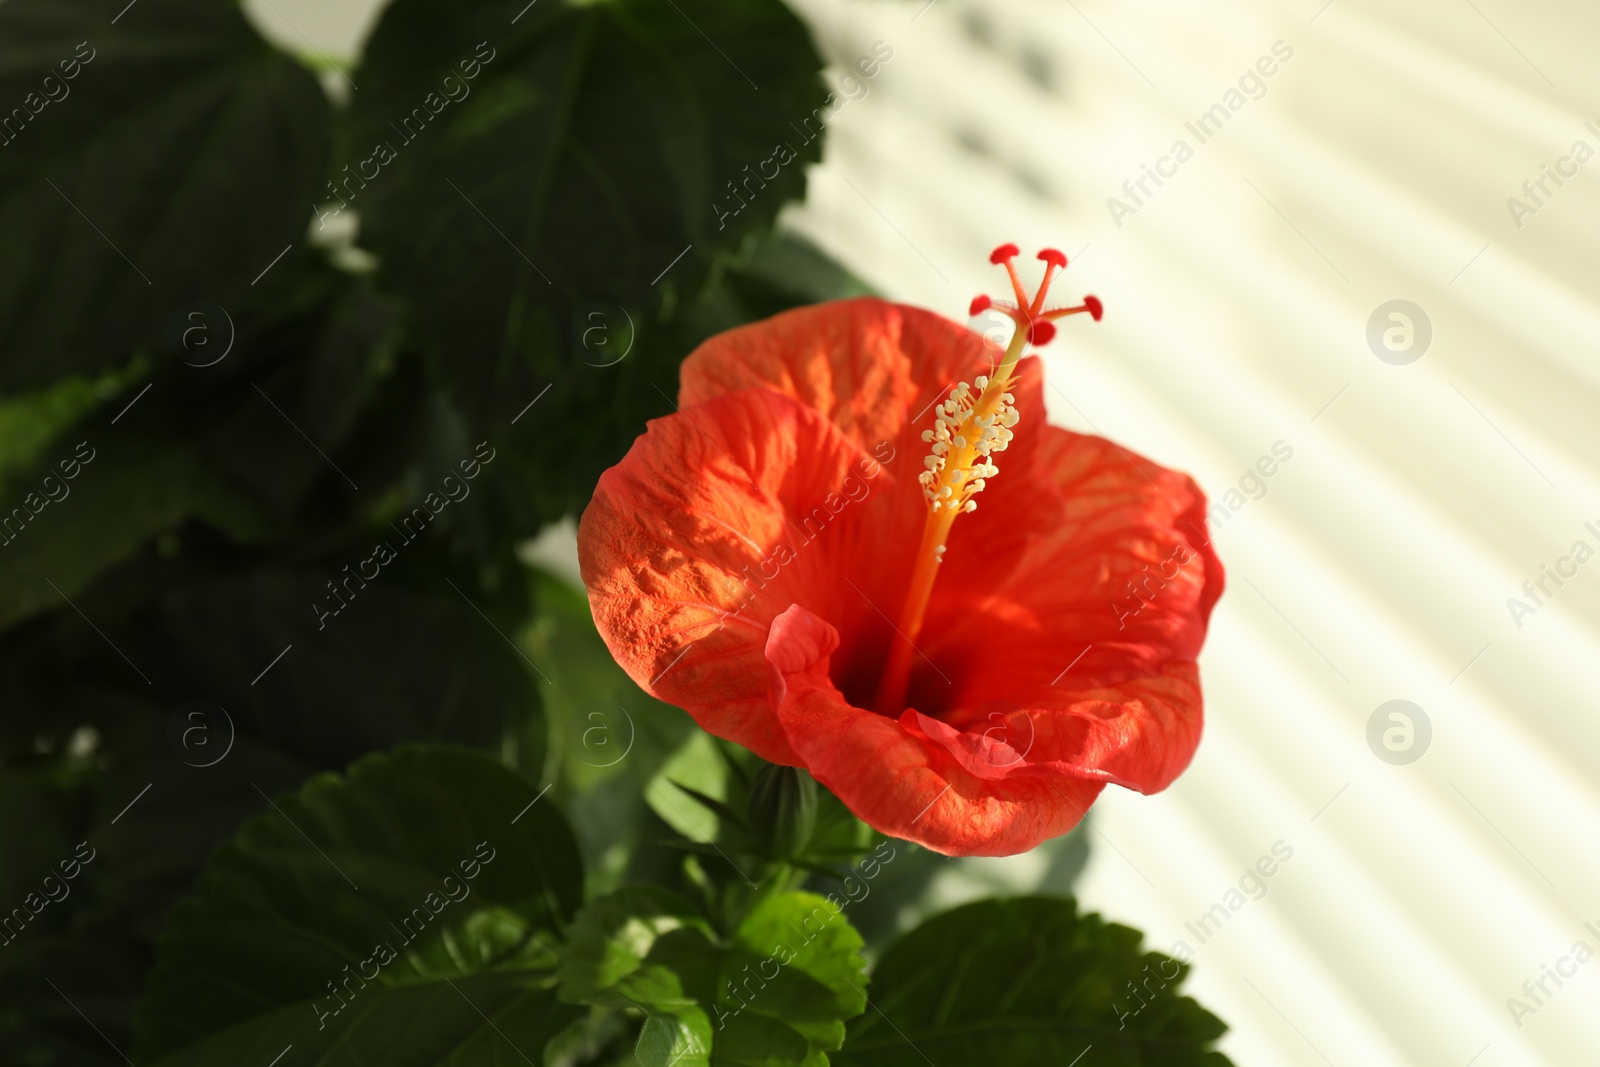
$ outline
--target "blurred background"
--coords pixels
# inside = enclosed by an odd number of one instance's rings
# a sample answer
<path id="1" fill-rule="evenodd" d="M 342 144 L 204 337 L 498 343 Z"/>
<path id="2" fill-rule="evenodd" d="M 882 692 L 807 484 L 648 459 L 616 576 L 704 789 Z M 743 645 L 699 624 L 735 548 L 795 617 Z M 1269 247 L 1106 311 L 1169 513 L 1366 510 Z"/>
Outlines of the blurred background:
<path id="1" fill-rule="evenodd" d="M 1194 766 L 1166 793 L 1149 799 L 1109 790 L 1093 810 L 1089 866 L 1075 888 L 1083 904 L 1196 953 L 1192 991 L 1234 1027 L 1221 1046 L 1241 1064 L 1563 1066 L 1600 1062 L 1600 964 L 1525 993 L 1580 940 L 1599 951 L 1600 812 L 1600 563 L 1576 564 L 1575 542 L 1599 551 L 1600 464 L 1600 162 L 1578 166 L 1577 141 L 1600 153 L 1599 8 L 1570 2 L 1524 6 L 1489 0 L 1185 4 L 1054 0 L 796 0 L 845 98 L 803 204 L 783 218 L 886 296 L 959 316 L 973 294 L 998 290 L 985 254 L 1001 241 L 1059 246 L 1073 259 L 1067 287 L 1100 294 L 1109 311 L 1098 328 L 1071 328 L 1048 351 L 1052 421 L 1109 437 L 1193 476 L 1229 512 L 1214 534 L 1231 577 L 1202 658 L 1209 724 Z M 284 45 L 352 55 L 378 4 L 251 0 L 250 11 Z M 1224 924 L 1197 925 L 1275 845 L 1293 854 Z M 1422 710 L 1409 753 L 1369 744 L 1369 721 L 1394 699 Z M 1368 344 L 1369 322 L 1406 331 L 1379 309 L 1399 299 L 1414 305 L 1411 350 Z M 968 863 L 1002 884 L 1036 885 L 1044 855 Z M 877 78 L 842 80 L 878 41 L 894 51 Z M 1525 592 L 1565 556 L 1567 578 Z"/>
<path id="2" fill-rule="evenodd" d="M 1151 799 L 1108 790 L 1072 839 L 1010 860 L 951 862 L 928 877 L 928 906 L 997 891 L 1071 887 L 1087 907 L 1144 930 L 1154 947 L 1193 959 L 1189 991 L 1233 1027 L 1220 1046 L 1240 1065 L 1567 1067 L 1600 1062 L 1600 866 L 1600 699 L 1600 286 L 1592 264 L 1600 227 L 1599 9 L 1569 2 L 1525 7 L 1498 0 L 1145 3 L 1084 0 L 795 0 L 843 100 L 801 203 L 780 218 L 882 295 L 959 317 L 975 293 L 999 291 L 986 253 L 1001 241 L 1062 248 L 1073 260 L 1067 291 L 1098 293 L 1108 312 L 1099 326 L 1073 322 L 1047 353 L 1052 421 L 1105 436 L 1196 477 L 1213 501 L 1213 531 L 1230 576 L 1202 660 L 1209 723 L 1195 765 L 1167 792 Z M 383 6 L 367 0 L 246 0 L 247 14 L 266 37 L 318 67 L 331 94 L 360 95 L 344 75 Z M 527 546 L 524 559 L 572 577 L 571 523 Z M 889 54 L 871 80 L 853 76 L 861 57 Z"/>

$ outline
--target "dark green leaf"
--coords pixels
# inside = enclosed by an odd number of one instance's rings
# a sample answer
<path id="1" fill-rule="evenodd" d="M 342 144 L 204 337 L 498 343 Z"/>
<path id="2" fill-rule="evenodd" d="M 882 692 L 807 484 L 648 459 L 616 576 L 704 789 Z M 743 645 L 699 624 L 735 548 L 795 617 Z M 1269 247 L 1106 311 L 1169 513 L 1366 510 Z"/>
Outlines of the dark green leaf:
<path id="1" fill-rule="evenodd" d="M 245 733 L 316 768 L 349 761 L 368 751 L 416 740 L 446 741 L 487 747 L 499 745 L 503 732 L 523 729 L 524 743 L 536 745 L 540 680 L 526 660 L 440 575 L 424 572 L 431 584 L 423 589 L 412 572 L 384 573 L 390 569 L 422 565 L 402 555 L 366 586 L 346 580 L 333 566 L 292 570 L 265 568 L 204 576 L 169 589 L 132 621 L 117 643 L 149 672 L 174 705 L 199 695 L 225 703 Z M 348 605 L 319 622 L 316 605 L 338 607 L 326 584 L 335 578 Z M 519 764 L 538 770 L 541 751 L 520 753 Z M 371 557 L 371 544 L 353 557 Z"/>
<path id="2" fill-rule="evenodd" d="M 573 1015 L 554 1001 L 553 974 L 560 926 L 579 906 L 582 877 L 576 846 L 559 815 L 528 782 L 484 757 L 459 750 L 412 748 L 362 760 L 344 780 L 325 775 L 276 803 L 215 854 L 193 898 L 174 910 L 138 1018 L 135 1061 L 163 1065 L 265 1062 L 292 1043 L 303 1063 L 320 1055 L 323 1064 L 466 1065 L 502 1063 L 516 1051 L 533 1058 Z"/>
<path id="3" fill-rule="evenodd" d="M 241 308 L 235 319 L 193 327 L 216 332 L 215 345 L 229 347 L 227 358 L 204 368 L 174 365 L 150 372 L 140 360 L 121 371 L 122 394 L 108 398 L 82 379 L 69 379 L 34 404 L 39 416 L 29 422 L 20 411 L 0 410 L 0 433 L 10 427 L 18 444 L 34 456 L 0 484 L 0 628 L 43 610 L 61 610 L 99 575 L 129 558 L 153 538 L 196 518 L 238 541 L 259 542 L 284 534 L 316 481 L 333 482 L 345 515 L 353 490 L 327 457 L 349 436 L 360 409 L 378 384 L 380 366 L 389 358 L 397 313 L 364 282 L 330 269 L 314 255 L 289 257 L 279 266 L 269 303 Z M 43 422 L 56 432 L 47 442 L 35 442 Z M 318 525 L 319 513 L 297 524 L 297 533 Z M 74 423 L 51 410 L 83 416 Z"/>
<path id="4" fill-rule="evenodd" d="M 189 890 L 209 851 L 267 804 L 250 784 L 258 781 L 267 791 L 303 778 L 302 770 L 237 738 L 220 770 L 186 766 L 168 748 L 165 710 L 69 684 L 54 711 L 80 726 L 67 741 L 42 731 L 30 768 L 0 770 L 0 823 L 16 829 L 0 842 L 13 907 L 30 892 L 54 898 L 19 930 L 14 914 L 0 962 L 0 1042 L 5 1062 L 83 1067 L 120 1064 L 131 1037 L 133 1010 L 153 954 L 153 943 L 174 903 Z M 90 713 L 98 717 L 98 728 L 88 726 Z M 32 782 L 35 788 L 19 795 L 18 788 Z"/>
<path id="5" fill-rule="evenodd" d="M 618 458 L 647 418 L 669 409 L 683 339 L 662 326 L 677 305 L 693 300 L 750 242 L 769 231 L 780 207 L 804 192 L 804 167 L 820 157 L 820 61 L 799 19 L 775 0 L 605 0 L 596 4 L 544 0 L 510 23 L 501 8 L 458 0 L 397 0 L 386 12 L 370 43 L 350 119 L 351 170 L 336 167 L 335 193 L 362 218 L 362 244 L 378 254 L 385 282 L 413 300 L 418 336 L 471 426 L 508 427 L 547 386 L 552 390 L 516 427 L 511 445 L 528 465 L 515 502 L 525 527 L 581 507 L 601 470 Z"/>
<path id="6" fill-rule="evenodd" d="M 721 277 L 721 284 L 707 289 L 697 301 L 682 308 L 678 329 L 692 344 L 718 332 L 774 315 L 797 306 L 874 294 L 871 289 L 803 237 L 781 229 L 760 242 L 747 260 Z"/>
<path id="7" fill-rule="evenodd" d="M 400 312 L 394 302 L 379 294 L 367 280 L 329 267 L 320 252 L 296 252 L 287 256 L 261 284 L 260 301 L 233 311 L 234 322 L 207 322 L 214 346 L 233 341 L 228 357 L 205 367 L 176 366 L 119 426 L 133 425 L 182 441 L 202 455 L 217 478 L 258 504 L 271 523 L 263 530 L 223 528 L 237 540 L 256 541 L 305 530 L 296 511 L 319 480 L 330 488 L 319 509 L 346 513 L 363 500 L 347 475 L 372 491 L 379 472 L 341 452 L 396 361 Z M 448 462 L 471 452 L 469 444 Z"/>
<path id="8" fill-rule="evenodd" d="M 337 586 L 350 602 L 319 629 L 317 606 L 339 605 L 327 587 L 345 562 L 372 556 L 370 541 L 317 566 L 287 567 L 160 559 L 150 552 L 75 602 L 84 614 L 68 608 L 13 632 L 0 647 L 0 754 L 25 760 L 42 733 L 61 741 L 79 726 L 92 726 L 104 735 L 131 711 L 107 694 L 129 692 L 153 703 L 162 719 L 193 699 L 222 704 L 242 737 L 272 752 L 301 773 L 344 766 L 366 752 L 422 740 L 500 749 L 510 760 L 537 776 L 544 763 L 544 732 L 539 698 L 543 683 L 525 658 L 422 557 L 400 556 L 372 583 Z"/>
<path id="9" fill-rule="evenodd" d="M 174 441 L 94 427 L 79 427 L 82 438 L 62 437 L 30 473 L 13 479 L 7 486 L 13 497 L 0 522 L 0 627 L 46 609 L 62 610 L 94 577 L 131 556 L 149 539 L 200 510 L 224 526 L 248 526 L 256 516 L 249 501 L 221 484 L 206 471 L 202 457 Z"/>
<path id="10" fill-rule="evenodd" d="M 41 459 L 44 448 L 64 431 L 97 408 L 120 387 L 114 375 L 97 380 L 81 377 L 65 378 L 38 392 L 8 397 L 0 402 L 0 485 L 8 485 L 8 479 L 28 470 Z M 12 499 L 8 488 L 6 500 Z"/>
<path id="11" fill-rule="evenodd" d="M 1188 967 L 1156 952 L 1141 952 L 1139 932 L 1079 913 L 1070 898 L 1027 897 L 966 905 L 929 920 L 891 946 L 872 973 L 872 1010 L 851 1024 L 844 1050 L 832 1058 L 836 1067 L 909 1067 L 933 1063 L 980 1063 L 1001 1066 L 1075 1062 L 1081 1067 L 1225 1067 L 1230 1062 L 1211 1046 L 1227 1027 L 1179 990 Z"/>
<path id="12" fill-rule="evenodd" d="M 8 110 L 0 119 L 0 329 L 0 388 L 32 388 L 63 377 L 123 366 L 135 352 L 158 340 L 188 302 L 202 299 L 232 307 L 275 258 L 304 235 L 328 150 L 328 101 L 308 70 L 263 43 L 235 4 L 208 0 L 144 0 L 119 16 L 97 0 L 9 0 L 0 7 L 0 100 Z"/>

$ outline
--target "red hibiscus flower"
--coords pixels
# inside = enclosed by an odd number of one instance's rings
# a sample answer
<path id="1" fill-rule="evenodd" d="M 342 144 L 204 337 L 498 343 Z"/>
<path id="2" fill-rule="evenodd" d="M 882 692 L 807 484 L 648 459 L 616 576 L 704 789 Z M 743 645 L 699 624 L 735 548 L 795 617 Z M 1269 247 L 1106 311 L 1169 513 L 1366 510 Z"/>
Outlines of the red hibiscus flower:
<path id="1" fill-rule="evenodd" d="M 992 258 L 1010 272 L 1016 304 L 974 300 L 1007 313 L 1018 326 L 1005 353 L 963 327 L 923 310 L 866 298 L 802 308 L 710 338 L 682 364 L 678 413 L 652 422 L 621 463 L 604 474 L 579 526 L 579 560 L 596 622 L 614 657 L 644 689 L 690 713 L 703 728 L 778 764 L 804 767 L 872 827 L 947 854 L 1013 855 L 1074 827 L 1107 782 L 1148 793 L 1165 788 L 1189 763 L 1201 733 L 1202 701 L 1195 659 L 1224 576 L 1205 529 L 1205 499 L 1193 482 L 1115 445 L 1047 424 L 1040 361 L 1022 350 L 1049 341 L 1061 316 L 1085 312 L 1100 319 L 1099 300 L 1047 311 L 1044 294 L 1066 257 L 1046 249 L 1044 280 L 1034 298 L 1026 297 L 1005 245 Z"/>

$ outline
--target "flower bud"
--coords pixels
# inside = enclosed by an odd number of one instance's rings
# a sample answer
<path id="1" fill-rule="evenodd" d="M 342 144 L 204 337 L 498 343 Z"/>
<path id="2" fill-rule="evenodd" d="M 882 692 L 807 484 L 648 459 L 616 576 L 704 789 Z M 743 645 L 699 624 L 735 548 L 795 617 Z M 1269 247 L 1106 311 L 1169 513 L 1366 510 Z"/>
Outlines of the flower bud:
<path id="1" fill-rule="evenodd" d="M 750 787 L 748 803 L 748 820 L 756 845 L 775 859 L 789 859 L 801 854 L 811 839 L 815 825 L 818 801 L 816 782 L 802 769 L 768 764 L 758 772 Z"/>

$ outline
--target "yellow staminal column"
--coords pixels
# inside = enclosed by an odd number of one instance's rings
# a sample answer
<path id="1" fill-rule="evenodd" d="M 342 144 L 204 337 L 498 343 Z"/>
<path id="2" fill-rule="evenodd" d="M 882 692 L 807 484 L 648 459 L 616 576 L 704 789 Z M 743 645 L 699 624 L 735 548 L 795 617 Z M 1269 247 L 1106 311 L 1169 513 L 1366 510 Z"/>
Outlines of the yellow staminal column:
<path id="1" fill-rule="evenodd" d="M 895 716 L 903 709 L 916 646 L 949 534 L 958 515 L 976 510 L 974 497 L 997 472 L 991 454 L 1005 450 L 1018 418 L 1013 396 L 1008 392 L 1014 368 L 1028 339 L 1028 330 L 1019 325 L 994 376 L 976 378 L 977 397 L 966 381 L 959 384 L 936 410 L 934 427 L 921 435 L 933 447 L 921 479 L 928 513 L 905 601 L 875 698 L 876 711 Z"/>

